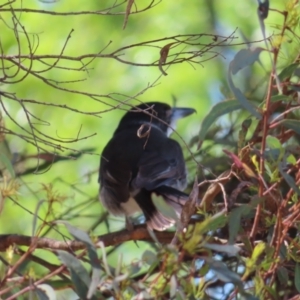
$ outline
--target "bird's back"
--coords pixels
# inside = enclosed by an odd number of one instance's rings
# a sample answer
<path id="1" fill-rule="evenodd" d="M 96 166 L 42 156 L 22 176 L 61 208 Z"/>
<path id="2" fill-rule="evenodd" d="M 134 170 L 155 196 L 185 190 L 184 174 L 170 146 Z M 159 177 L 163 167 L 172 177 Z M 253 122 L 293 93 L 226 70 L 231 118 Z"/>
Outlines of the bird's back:
<path id="1" fill-rule="evenodd" d="M 141 138 L 137 136 L 138 126 L 117 131 L 105 148 L 102 154 L 100 167 L 99 180 L 101 187 L 100 198 L 104 205 L 114 214 L 123 214 L 120 204 L 126 202 L 130 196 L 138 193 L 141 189 L 145 189 L 149 191 L 153 190 L 160 186 L 164 185 L 173 187 L 179 190 L 183 190 L 186 185 L 186 173 L 184 160 L 181 148 L 175 140 L 168 138 L 161 130 L 152 127 L 149 134 Z"/>

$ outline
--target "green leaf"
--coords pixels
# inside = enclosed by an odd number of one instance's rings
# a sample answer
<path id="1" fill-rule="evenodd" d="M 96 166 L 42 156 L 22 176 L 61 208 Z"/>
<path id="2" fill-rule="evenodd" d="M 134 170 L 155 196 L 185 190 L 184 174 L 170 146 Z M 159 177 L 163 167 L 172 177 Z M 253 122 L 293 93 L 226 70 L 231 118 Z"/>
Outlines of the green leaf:
<path id="1" fill-rule="evenodd" d="M 142 260 L 148 264 L 149 265 L 158 261 L 157 255 L 153 252 L 149 250 L 147 250 L 143 253 L 142 258 Z"/>
<path id="2" fill-rule="evenodd" d="M 65 225 L 67 228 L 70 234 L 78 241 L 80 241 L 87 245 L 94 246 L 93 243 L 88 235 L 85 231 L 80 230 L 80 229 L 73 226 L 67 222 L 65 221 L 58 221 L 55 223 L 60 223 Z"/>
<path id="3" fill-rule="evenodd" d="M 267 146 L 271 149 L 265 152 L 273 161 L 278 162 L 282 160 L 284 153 L 284 149 L 282 146 L 281 142 L 275 137 L 268 135 L 266 138 L 266 140 Z M 277 167 L 276 169 L 276 173 L 278 171 Z"/>
<path id="4" fill-rule="evenodd" d="M 298 263 L 296 263 L 295 270 L 295 286 L 298 292 L 300 293 L 300 264 Z"/>
<path id="5" fill-rule="evenodd" d="M 286 101 L 290 101 L 291 99 L 291 97 L 284 95 L 276 95 L 271 97 L 271 102 Z"/>
<path id="6" fill-rule="evenodd" d="M 285 172 L 283 168 L 283 164 L 281 163 L 279 163 L 279 167 L 278 167 L 281 174 L 290 187 L 299 195 L 300 195 L 300 190 L 298 186 L 296 184 L 294 178 Z"/>
<path id="7" fill-rule="evenodd" d="M 234 75 L 240 71 L 242 69 L 253 64 L 253 63 L 259 59 L 260 52 L 264 49 L 260 48 L 250 48 L 246 49 L 242 49 L 238 52 L 237 53 L 234 58 L 230 63 L 230 67 L 229 67 L 232 74 Z"/>
<path id="8" fill-rule="evenodd" d="M 269 148 L 270 147 L 272 149 L 282 149 L 282 145 L 280 141 L 275 137 L 268 135 L 266 138 L 266 142 Z"/>
<path id="9" fill-rule="evenodd" d="M 67 222 L 63 221 L 62 223 L 66 226 L 70 234 L 77 240 L 82 242 L 86 245 L 88 253 L 88 254 L 92 268 L 92 278 L 87 295 L 88 300 L 91 297 L 97 289 L 98 284 L 99 286 L 100 279 L 104 272 L 100 269 L 100 262 L 98 258 L 96 249 L 93 243 L 87 233 L 79 229 L 74 227 Z"/>
<path id="10" fill-rule="evenodd" d="M 290 119 L 287 119 L 280 121 L 280 125 L 281 124 L 288 129 L 292 129 L 293 130 L 297 133 L 300 134 L 300 121 L 298 120 Z"/>
<path id="11" fill-rule="evenodd" d="M 183 248 L 189 252 L 189 253 L 193 253 L 200 245 L 201 247 L 201 242 L 203 238 L 203 234 L 210 231 L 214 231 L 222 227 L 226 224 L 227 220 L 227 217 L 224 212 L 221 212 L 216 214 L 211 217 L 206 218 L 203 222 L 196 223 L 195 226 L 190 228 L 190 231 L 188 231 L 187 236 L 191 233 L 191 237 L 183 244 Z"/>
<path id="12" fill-rule="evenodd" d="M 88 291 L 87 295 L 87 299 L 91 299 L 91 298 L 94 294 L 95 293 L 100 282 L 100 279 L 103 274 L 99 267 L 94 267 L 92 263 L 91 262 L 92 266 L 92 276 L 90 285 Z M 102 297 L 100 298 L 98 294 L 96 299 L 104 299 L 104 297 Z"/>
<path id="13" fill-rule="evenodd" d="M 293 154 L 289 154 L 286 158 L 286 162 L 290 164 L 294 165 L 298 162 L 297 161 L 294 155 Z"/>
<path id="14" fill-rule="evenodd" d="M 258 205 L 263 199 L 264 198 L 259 198 L 257 197 L 252 199 L 250 203 L 241 205 L 241 206 L 233 210 L 232 211 L 229 216 L 228 224 L 229 234 L 229 244 L 233 244 L 236 237 L 238 233 L 240 228 L 241 218 L 246 215 Z"/>
<path id="15" fill-rule="evenodd" d="M 277 293 L 276 286 L 275 288 L 273 284 L 273 288 L 269 286 L 266 285 L 261 288 L 264 289 L 269 295 L 270 299 L 275 300 L 280 300 L 279 296 L 278 295 L 278 291 Z"/>
<path id="16" fill-rule="evenodd" d="M 232 211 L 229 216 L 228 226 L 229 232 L 229 244 L 233 244 L 236 237 L 240 229 L 240 227 L 241 219 L 242 215 L 246 214 L 252 209 L 250 206 L 246 205 L 241 205 L 241 206 L 233 210 Z"/>
<path id="17" fill-rule="evenodd" d="M 255 247 L 252 254 L 251 258 L 254 263 L 256 264 L 256 263 L 260 256 L 265 250 L 266 248 L 266 244 L 263 242 L 259 242 Z"/>
<path id="18" fill-rule="evenodd" d="M 220 228 L 225 225 L 227 221 L 227 217 L 224 212 L 220 212 L 210 217 L 206 218 L 203 222 L 199 223 L 196 224 L 197 229 L 197 233 L 203 234 L 209 231 L 214 231 Z"/>
<path id="19" fill-rule="evenodd" d="M 286 286 L 288 282 L 289 278 L 288 274 L 288 270 L 286 268 L 281 266 L 277 270 L 277 276 L 280 282 L 283 286 Z"/>
<path id="20" fill-rule="evenodd" d="M 239 153 L 244 146 L 245 146 L 246 136 L 251 125 L 252 121 L 251 119 L 245 119 L 242 123 L 241 128 L 238 133 L 238 151 Z"/>
<path id="21" fill-rule="evenodd" d="M 69 253 L 65 252 L 66 251 L 57 250 L 58 256 L 62 263 L 66 265 L 70 272 L 71 276 L 72 282 L 80 298 L 85 299 L 87 298 L 88 288 L 89 287 L 91 282 L 87 270 L 86 270 L 78 259 Z"/>
<path id="22" fill-rule="evenodd" d="M 201 127 L 199 134 L 199 141 L 203 141 L 205 137 L 210 126 L 215 123 L 216 120 L 221 116 L 242 108 L 242 106 L 239 101 L 235 100 L 227 100 L 229 101 L 224 101 L 220 102 L 213 106 L 209 113 L 207 114 L 202 122 Z"/>
<path id="23" fill-rule="evenodd" d="M 284 81 L 283 80 L 292 76 L 294 72 L 297 68 L 299 65 L 299 63 L 294 63 L 290 65 L 283 69 L 279 75 L 278 76 L 280 80 L 280 81 Z"/>
<path id="24" fill-rule="evenodd" d="M 299 92 L 300 91 L 300 87 L 298 86 L 293 85 L 291 86 L 290 87 L 291 90 Z"/>
<path id="25" fill-rule="evenodd" d="M 257 112 L 256 107 L 249 101 L 247 99 L 243 94 L 239 88 L 236 88 L 231 77 L 231 75 L 229 71 L 228 78 L 228 82 L 231 89 L 236 98 L 240 103 L 244 109 L 245 109 L 259 120 L 261 119 L 261 114 Z"/>
<path id="26" fill-rule="evenodd" d="M 242 280 L 241 282 L 240 276 L 229 269 L 223 262 L 210 259 L 211 258 L 206 258 L 205 260 L 209 266 L 210 268 L 215 274 L 218 278 L 220 280 L 224 282 L 230 282 L 236 284 L 239 288 L 243 289 Z"/>
<path id="27" fill-rule="evenodd" d="M 235 87 L 235 86 L 232 79 L 231 74 L 235 75 L 240 70 L 246 67 L 247 66 L 251 65 L 256 61 L 258 60 L 260 52 L 264 49 L 260 48 L 250 48 L 248 49 L 243 49 L 238 52 L 230 63 L 228 73 L 228 82 L 230 87 L 236 98 L 244 108 L 254 116 L 259 119 L 261 119 L 261 114 L 258 113 L 255 106 L 249 101 L 247 99 L 243 94 L 239 88 Z"/>

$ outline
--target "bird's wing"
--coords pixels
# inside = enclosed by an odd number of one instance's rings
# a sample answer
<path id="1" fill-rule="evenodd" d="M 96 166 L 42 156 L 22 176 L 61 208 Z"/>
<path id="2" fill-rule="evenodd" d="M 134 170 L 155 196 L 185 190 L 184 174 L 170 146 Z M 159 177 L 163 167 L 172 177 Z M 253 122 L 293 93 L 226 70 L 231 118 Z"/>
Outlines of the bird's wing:
<path id="1" fill-rule="evenodd" d="M 130 196 L 129 184 L 131 180 L 132 174 L 131 170 L 126 160 L 125 161 L 117 149 L 114 145 L 111 147 L 106 147 L 103 152 L 101 159 L 100 170 L 99 174 L 100 192 L 100 199 L 106 208 L 111 212 L 116 215 L 123 214 L 124 212 L 120 204 L 127 202 Z"/>
<path id="2" fill-rule="evenodd" d="M 137 174 L 133 180 L 131 184 L 134 188 L 141 189 L 139 188 L 144 188 L 148 190 L 154 190 L 158 187 L 163 185 L 168 186 L 172 186 L 177 189 L 181 189 L 183 188 L 176 184 L 186 180 L 186 173 L 184 160 L 181 149 L 178 143 L 171 139 L 165 139 L 164 143 L 156 148 L 155 150 L 153 149 L 145 150 L 138 163 L 138 170 Z"/>

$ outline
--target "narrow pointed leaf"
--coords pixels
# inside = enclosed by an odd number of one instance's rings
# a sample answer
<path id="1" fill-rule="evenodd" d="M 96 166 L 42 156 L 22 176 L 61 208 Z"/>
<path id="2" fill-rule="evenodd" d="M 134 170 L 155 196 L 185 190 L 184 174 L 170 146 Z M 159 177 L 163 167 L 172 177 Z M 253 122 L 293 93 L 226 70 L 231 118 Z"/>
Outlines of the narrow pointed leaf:
<path id="1" fill-rule="evenodd" d="M 70 272 L 71 276 L 72 282 L 80 298 L 85 299 L 87 298 L 88 288 L 91 282 L 87 270 L 86 270 L 78 259 L 69 253 L 62 251 L 58 250 L 60 251 L 57 251 L 59 259 L 63 262 L 62 263 L 66 265 Z"/>
<path id="2" fill-rule="evenodd" d="M 239 101 L 235 100 L 227 100 L 229 101 L 224 101 L 220 102 L 213 106 L 209 113 L 206 115 L 201 125 L 201 128 L 199 134 L 199 141 L 203 141 L 211 125 L 215 123 L 217 119 L 221 116 L 232 112 L 239 109 L 243 108 Z"/>
<path id="3" fill-rule="evenodd" d="M 230 63 L 230 67 L 229 68 L 230 72 L 234 75 L 240 71 L 242 69 L 253 64 L 253 63 L 259 59 L 260 52 L 264 49 L 260 48 L 250 48 L 246 49 L 242 49 L 238 52 L 237 53 L 234 58 Z"/>
<path id="4" fill-rule="evenodd" d="M 279 170 L 281 174 L 290 187 L 299 195 L 300 195 L 300 190 L 298 186 L 297 186 L 293 177 L 286 173 L 283 169 L 282 163 L 280 163 L 279 166 Z"/>
<path id="5" fill-rule="evenodd" d="M 228 82 L 231 89 L 233 93 L 244 109 L 245 109 L 254 116 L 258 119 L 261 119 L 261 114 L 257 111 L 255 106 L 245 97 L 239 88 L 236 88 L 233 82 L 230 72 L 229 71 L 228 78 Z"/>
<path id="6" fill-rule="evenodd" d="M 278 76 L 281 81 L 283 81 L 283 80 L 288 78 L 292 76 L 295 71 L 299 66 L 299 63 L 294 63 L 289 65 L 285 68 L 284 68 Z"/>
<path id="7" fill-rule="evenodd" d="M 288 129 L 292 129 L 293 130 L 297 133 L 300 134 L 300 122 L 299 120 L 291 119 L 287 119 L 283 120 L 279 123 L 281 124 Z"/>
<path id="8" fill-rule="evenodd" d="M 88 254 L 92 268 L 93 268 L 92 273 L 92 277 L 91 284 L 90 284 L 87 296 L 88 300 L 94 294 L 100 281 L 100 279 L 103 274 L 103 272 L 100 267 L 100 262 L 97 255 L 96 249 L 93 243 L 87 233 L 79 229 L 74 227 L 68 223 L 67 222 L 63 222 L 72 236 L 77 240 L 82 242 L 86 245 L 88 252 Z"/>

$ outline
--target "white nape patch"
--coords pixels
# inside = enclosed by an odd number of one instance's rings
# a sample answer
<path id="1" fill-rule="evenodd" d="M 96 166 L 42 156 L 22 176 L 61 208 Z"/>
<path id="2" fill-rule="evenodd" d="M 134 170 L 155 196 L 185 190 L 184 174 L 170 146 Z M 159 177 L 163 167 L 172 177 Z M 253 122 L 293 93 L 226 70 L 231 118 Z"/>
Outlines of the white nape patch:
<path id="1" fill-rule="evenodd" d="M 179 119 L 179 118 L 177 119 L 172 119 L 170 124 L 169 125 L 167 129 L 167 137 L 169 137 L 176 129 L 177 120 Z"/>
<path id="2" fill-rule="evenodd" d="M 172 119 L 170 124 L 168 126 L 166 135 L 167 135 L 168 138 L 176 129 L 177 121 L 181 118 L 176 118 Z M 161 131 L 162 131 L 161 127 L 160 127 L 152 122 L 147 122 L 141 121 L 143 122 L 137 121 L 139 122 L 134 122 L 137 124 L 142 126 L 143 125 L 148 125 L 153 128 L 155 128 Z"/>
<path id="3" fill-rule="evenodd" d="M 130 216 L 134 215 L 135 213 L 142 212 L 141 208 L 139 206 L 135 200 L 133 199 L 135 198 L 130 197 L 128 201 L 124 203 L 121 203 L 120 205 L 125 214 L 125 215 Z"/>

